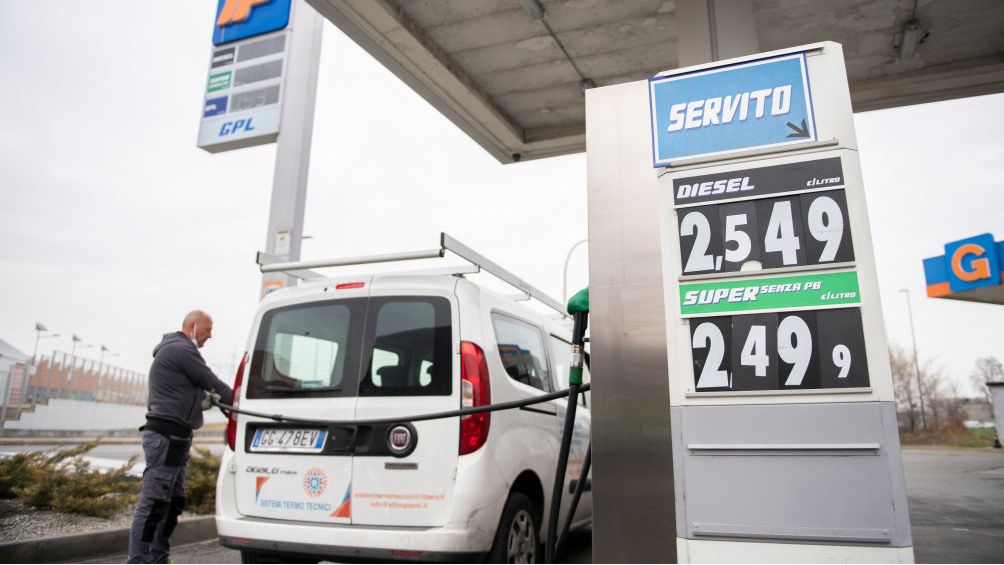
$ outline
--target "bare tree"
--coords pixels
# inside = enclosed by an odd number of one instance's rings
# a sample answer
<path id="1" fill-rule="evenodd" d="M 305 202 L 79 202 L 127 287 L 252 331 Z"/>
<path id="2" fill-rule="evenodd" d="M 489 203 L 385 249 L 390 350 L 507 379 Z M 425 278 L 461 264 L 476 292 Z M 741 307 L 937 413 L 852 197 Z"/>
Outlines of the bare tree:
<path id="1" fill-rule="evenodd" d="M 932 431 L 936 430 L 957 429 L 962 426 L 961 407 L 958 392 L 958 384 L 948 380 L 943 367 L 934 364 L 933 360 L 924 360 L 921 365 L 920 372 L 921 391 L 926 409 L 926 419 L 924 428 Z"/>
<path id="2" fill-rule="evenodd" d="M 1004 381 L 1004 366 L 995 356 L 989 356 L 976 359 L 975 368 L 970 375 L 970 381 L 987 402 L 991 402 L 991 394 L 986 382 L 997 382 Z"/>
<path id="3" fill-rule="evenodd" d="M 916 365 L 911 353 L 896 344 L 890 347 L 890 359 L 894 390 L 898 411 L 902 418 L 901 428 L 912 432 L 921 429 L 931 431 L 957 427 L 962 425 L 961 407 L 958 392 L 958 385 L 949 380 L 943 368 L 935 364 L 933 360 L 921 357 Z"/>
<path id="4" fill-rule="evenodd" d="M 890 360 L 894 391 L 898 413 L 902 414 L 906 421 L 900 423 L 901 428 L 905 428 L 912 432 L 917 429 L 920 416 L 917 404 L 918 395 L 917 394 L 914 367 L 911 356 L 899 345 L 890 345 Z"/>
<path id="5" fill-rule="evenodd" d="M 961 385 L 958 380 L 949 380 L 944 387 L 947 394 L 941 406 L 943 413 L 943 417 L 946 427 L 953 428 L 959 430 L 964 429 L 964 423 L 965 415 L 963 411 L 962 400 Z"/>

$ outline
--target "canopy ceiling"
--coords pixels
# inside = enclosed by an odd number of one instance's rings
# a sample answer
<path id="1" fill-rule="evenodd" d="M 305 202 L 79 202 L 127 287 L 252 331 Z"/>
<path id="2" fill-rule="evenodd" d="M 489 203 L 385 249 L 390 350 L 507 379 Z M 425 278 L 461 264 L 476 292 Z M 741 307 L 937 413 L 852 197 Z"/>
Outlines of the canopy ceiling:
<path id="1" fill-rule="evenodd" d="M 585 150 L 585 120 L 583 86 L 603 86 L 642 79 L 678 66 L 677 3 L 672 0 L 540 0 L 541 14 L 536 16 L 526 0 L 310 0 L 308 2 L 502 162 L 551 156 Z M 754 0 L 753 13 L 761 52 L 830 39 L 843 44 L 855 112 L 1004 91 L 1004 3 L 999 0 L 918 0 L 915 16 L 926 36 L 911 58 L 903 60 L 895 46 L 906 22 L 914 16 L 915 0 L 855 0 L 824 2 L 809 0 Z"/>

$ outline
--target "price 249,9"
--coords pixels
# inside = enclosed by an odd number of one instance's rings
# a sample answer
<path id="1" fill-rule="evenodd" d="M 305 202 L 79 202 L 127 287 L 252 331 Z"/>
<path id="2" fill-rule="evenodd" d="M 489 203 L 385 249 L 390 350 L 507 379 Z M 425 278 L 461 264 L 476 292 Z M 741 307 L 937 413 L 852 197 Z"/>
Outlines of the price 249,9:
<path id="1" fill-rule="evenodd" d="M 695 391 L 739 391 L 868 387 L 869 379 L 860 310 L 856 308 L 770 313 L 690 319 Z"/>
<path id="2" fill-rule="evenodd" d="M 843 189 L 792 196 L 678 209 L 681 257 L 684 274 L 739 271 L 744 263 L 758 260 L 763 268 L 771 268 L 853 261 L 854 256 Z"/>

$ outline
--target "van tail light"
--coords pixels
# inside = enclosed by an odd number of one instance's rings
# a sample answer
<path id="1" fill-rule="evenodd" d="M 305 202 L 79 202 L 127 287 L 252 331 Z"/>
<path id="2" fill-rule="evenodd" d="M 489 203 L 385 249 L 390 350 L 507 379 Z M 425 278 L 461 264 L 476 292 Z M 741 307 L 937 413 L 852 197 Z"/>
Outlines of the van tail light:
<path id="1" fill-rule="evenodd" d="M 238 421 L 237 423 L 238 414 L 231 412 L 228 418 L 225 434 L 226 443 L 230 450 L 235 451 Z M 239 404 L 239 399 L 247 356 L 246 352 L 242 358 L 237 370 L 234 382 L 232 400 L 232 407 L 237 408 Z"/>
<path id="2" fill-rule="evenodd" d="M 486 358 L 483 350 L 477 345 L 472 342 L 463 341 L 461 345 L 461 366 L 462 408 L 485 406 L 491 404 L 489 375 Z M 484 412 L 463 417 L 460 421 L 460 443 L 459 454 L 464 455 L 476 451 L 486 443 L 489 432 L 491 417 L 490 412 Z"/>

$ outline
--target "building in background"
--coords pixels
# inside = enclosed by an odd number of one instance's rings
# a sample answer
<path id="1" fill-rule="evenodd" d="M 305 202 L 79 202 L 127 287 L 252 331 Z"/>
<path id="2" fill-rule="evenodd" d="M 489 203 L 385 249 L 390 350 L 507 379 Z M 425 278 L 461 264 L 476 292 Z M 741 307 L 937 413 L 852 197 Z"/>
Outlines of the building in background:
<path id="1" fill-rule="evenodd" d="M 0 391 L 3 395 L 0 400 L 11 398 L 14 391 L 19 389 L 24 383 L 25 366 L 29 358 L 26 354 L 22 352 L 5 341 L 0 338 Z"/>
<path id="2" fill-rule="evenodd" d="M 147 398 L 147 375 L 90 359 L 61 352 L 33 359 L 0 339 L 0 398 L 3 402 L 0 414 L 0 431 L 7 433 L 30 433 L 42 431 L 63 431 L 71 434 L 81 431 L 103 432 L 112 430 L 133 429 L 142 424 Z"/>
<path id="3" fill-rule="evenodd" d="M 25 399 L 29 402 L 41 402 L 54 398 L 145 406 L 147 393 L 147 378 L 144 374 L 88 359 L 78 357 L 74 359 L 64 352 L 55 352 L 50 356 L 41 356 L 25 388 Z"/>

